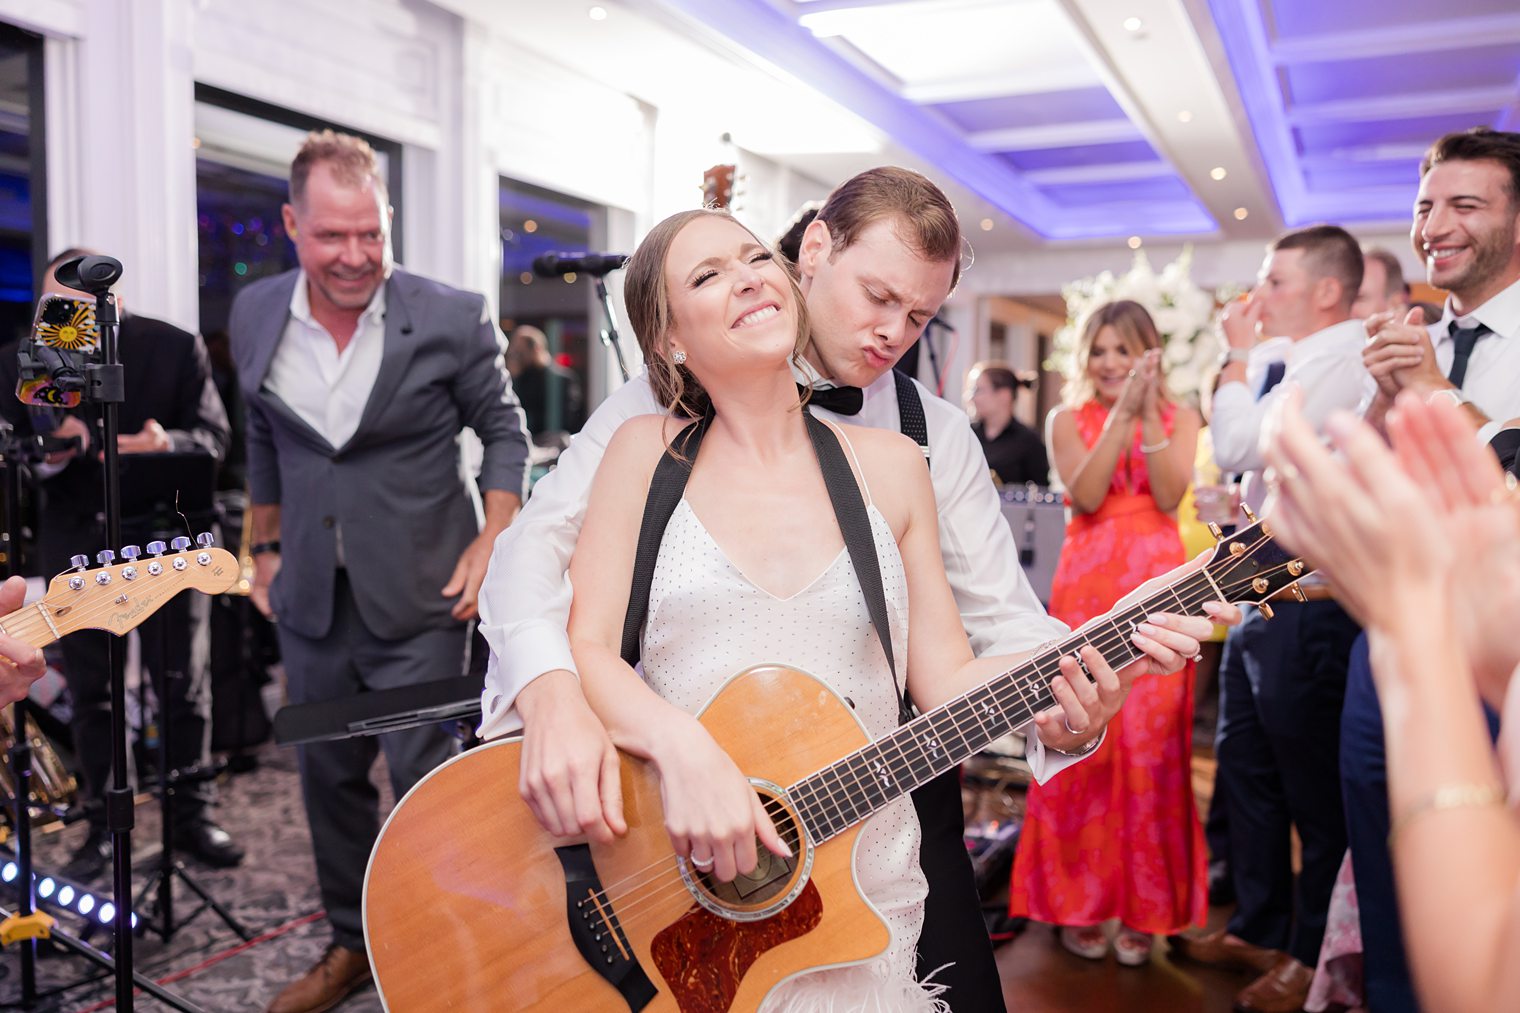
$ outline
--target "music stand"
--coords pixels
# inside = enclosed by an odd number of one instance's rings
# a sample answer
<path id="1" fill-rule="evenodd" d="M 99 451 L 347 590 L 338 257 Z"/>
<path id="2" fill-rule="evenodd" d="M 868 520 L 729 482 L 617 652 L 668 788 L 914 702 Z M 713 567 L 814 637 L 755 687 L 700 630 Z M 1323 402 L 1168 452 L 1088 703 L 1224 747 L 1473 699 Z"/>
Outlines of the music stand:
<path id="1" fill-rule="evenodd" d="M 156 890 L 156 898 L 145 923 L 167 941 L 180 928 L 208 908 L 215 912 L 231 931 L 247 942 L 253 935 L 194 878 L 174 855 L 175 800 L 179 787 L 213 779 L 218 772 L 214 765 L 204 769 L 197 763 L 186 769 L 171 768 L 173 721 L 169 704 L 167 627 L 174 612 L 158 618 L 152 653 L 148 648 L 148 637 L 142 636 L 142 658 L 153 657 L 153 691 L 156 698 L 157 746 L 157 786 L 161 817 L 161 848 L 156 869 L 137 894 L 136 908 Z M 208 452 L 165 452 L 121 455 L 122 527 L 129 537 L 143 537 L 149 552 L 159 552 L 170 539 L 188 545 L 194 532 L 210 530 L 216 519 L 214 491 L 217 462 Z M 173 902 L 173 881 L 177 878 L 200 899 L 202 904 L 176 924 Z M 210 692 L 208 669 L 206 692 Z"/>

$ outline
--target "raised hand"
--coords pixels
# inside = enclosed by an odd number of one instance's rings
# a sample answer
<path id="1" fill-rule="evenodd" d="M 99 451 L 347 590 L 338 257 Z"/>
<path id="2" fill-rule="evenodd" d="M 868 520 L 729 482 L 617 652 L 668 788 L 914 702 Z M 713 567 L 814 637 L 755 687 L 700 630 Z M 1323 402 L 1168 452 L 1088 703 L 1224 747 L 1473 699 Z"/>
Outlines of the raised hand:
<path id="1" fill-rule="evenodd" d="M 1415 306 L 1401 318 L 1393 311 L 1370 316 L 1366 323 L 1369 339 L 1363 351 L 1363 362 L 1378 384 L 1379 394 L 1391 401 L 1401 390 L 1412 387 L 1426 391 L 1448 385 L 1435 362 L 1434 352 L 1421 309 Z"/>

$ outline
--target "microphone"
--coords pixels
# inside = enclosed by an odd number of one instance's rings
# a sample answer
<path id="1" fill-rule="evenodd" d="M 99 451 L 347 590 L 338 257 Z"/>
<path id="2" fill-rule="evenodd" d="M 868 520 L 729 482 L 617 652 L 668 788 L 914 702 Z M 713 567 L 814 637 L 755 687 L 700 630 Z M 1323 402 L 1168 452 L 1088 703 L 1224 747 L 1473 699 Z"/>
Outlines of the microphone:
<path id="1" fill-rule="evenodd" d="M 629 259 L 627 255 L 610 253 L 601 254 L 593 253 L 551 253 L 538 256 L 532 263 L 534 273 L 540 277 L 552 278 L 574 273 L 600 277 L 623 267 Z"/>
<path id="2" fill-rule="evenodd" d="M 111 257 L 97 254 L 74 257 L 60 264 L 53 273 L 58 282 L 69 288 L 89 292 L 97 295 L 108 290 L 121 277 L 123 270 L 121 262 Z"/>

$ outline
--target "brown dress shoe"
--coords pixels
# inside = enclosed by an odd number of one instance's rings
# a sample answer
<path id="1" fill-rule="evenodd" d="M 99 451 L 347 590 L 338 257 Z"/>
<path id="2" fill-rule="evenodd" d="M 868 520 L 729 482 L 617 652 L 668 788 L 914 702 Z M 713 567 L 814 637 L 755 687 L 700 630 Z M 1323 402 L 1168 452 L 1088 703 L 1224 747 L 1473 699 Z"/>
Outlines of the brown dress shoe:
<path id="1" fill-rule="evenodd" d="M 1314 974 L 1313 969 L 1285 953 L 1274 967 L 1236 995 L 1234 1010 L 1238 1013 L 1300 1013 L 1306 1000 Z"/>
<path id="2" fill-rule="evenodd" d="M 265 1013 L 323 1013 L 334 1008 L 352 992 L 370 980 L 371 972 L 365 952 L 331 944 L 317 963 L 301 978 L 285 988 L 266 1009 Z"/>
<path id="3" fill-rule="evenodd" d="M 1170 939 L 1173 954 L 1183 959 L 1206 965 L 1262 973 L 1272 969 L 1284 955 L 1281 951 L 1256 946 L 1221 929 L 1201 936 L 1175 936 Z"/>

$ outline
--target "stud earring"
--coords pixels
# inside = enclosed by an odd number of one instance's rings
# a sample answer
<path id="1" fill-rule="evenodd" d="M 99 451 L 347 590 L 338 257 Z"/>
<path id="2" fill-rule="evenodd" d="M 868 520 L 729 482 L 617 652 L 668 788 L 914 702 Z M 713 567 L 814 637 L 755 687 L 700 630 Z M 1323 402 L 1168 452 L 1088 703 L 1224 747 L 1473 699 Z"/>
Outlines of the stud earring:
<path id="1" fill-rule="evenodd" d="M 682 365 L 686 362 L 687 356 L 685 352 L 677 349 L 672 356 L 672 360 L 676 366 Z"/>

